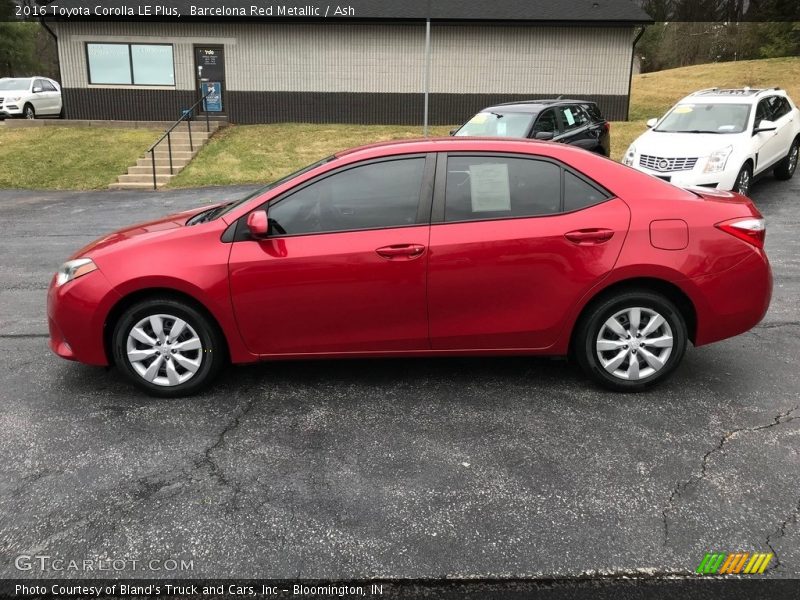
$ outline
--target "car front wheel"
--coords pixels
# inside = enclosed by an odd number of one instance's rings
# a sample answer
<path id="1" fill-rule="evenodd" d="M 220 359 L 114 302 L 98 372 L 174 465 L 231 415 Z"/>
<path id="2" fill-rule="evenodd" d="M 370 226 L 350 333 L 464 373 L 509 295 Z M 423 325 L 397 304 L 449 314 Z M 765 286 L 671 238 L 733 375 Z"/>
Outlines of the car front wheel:
<path id="1" fill-rule="evenodd" d="M 129 308 L 116 323 L 112 339 L 115 364 L 136 385 L 151 395 L 161 397 L 178 397 L 191 395 L 205 389 L 217 375 L 225 363 L 225 344 L 217 327 L 202 313 L 190 305 L 168 298 L 146 300 Z"/>
<path id="2" fill-rule="evenodd" d="M 659 294 L 643 290 L 639 291 L 627 291 L 591 306 L 579 322 L 576 334 L 574 350 L 578 363 L 589 376 L 604 386 L 617 391 L 641 391 L 665 379 L 679 364 L 685 352 L 688 337 L 685 322 L 680 312 L 670 300 Z"/>
<path id="3" fill-rule="evenodd" d="M 744 164 L 738 174 L 734 184 L 733 191 L 745 196 L 748 196 L 752 183 L 752 169 L 749 164 Z"/>
<path id="4" fill-rule="evenodd" d="M 35 111 L 32 105 L 28 104 L 27 103 L 24 107 L 23 111 L 23 115 L 25 119 L 27 119 L 32 120 L 36 118 Z"/>
<path id="5" fill-rule="evenodd" d="M 792 177 L 796 169 L 800 155 L 800 138 L 794 140 L 786 157 L 775 167 L 774 172 L 775 177 L 779 180 L 787 180 Z"/>

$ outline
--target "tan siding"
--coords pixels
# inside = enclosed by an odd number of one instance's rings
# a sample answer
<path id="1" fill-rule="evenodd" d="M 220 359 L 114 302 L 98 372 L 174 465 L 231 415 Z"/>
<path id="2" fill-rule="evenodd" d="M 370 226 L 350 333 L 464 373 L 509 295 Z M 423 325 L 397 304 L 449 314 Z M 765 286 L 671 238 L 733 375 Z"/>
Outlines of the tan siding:
<path id="1" fill-rule="evenodd" d="M 64 87 L 84 87 L 88 86 L 84 42 L 91 41 L 172 42 L 175 46 L 176 89 L 191 90 L 194 86 L 192 45 L 202 43 L 223 44 L 226 52 L 227 89 L 233 91 L 363 92 L 372 93 L 422 93 L 423 84 L 424 50 L 424 24 L 379 24 L 179 23 L 65 22 L 56 24 Z M 627 94 L 633 32 L 631 28 L 552 27 L 439 25 L 432 24 L 432 92 L 475 94 L 537 94 L 612 95 Z"/>

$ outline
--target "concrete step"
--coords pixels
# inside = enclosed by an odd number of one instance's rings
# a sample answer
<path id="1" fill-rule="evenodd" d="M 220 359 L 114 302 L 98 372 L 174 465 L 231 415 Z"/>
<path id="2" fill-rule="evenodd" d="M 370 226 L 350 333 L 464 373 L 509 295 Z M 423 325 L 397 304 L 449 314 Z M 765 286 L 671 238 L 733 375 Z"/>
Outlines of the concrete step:
<path id="1" fill-rule="evenodd" d="M 140 165 L 129 167 L 127 175 L 149 175 L 152 180 L 153 167 L 149 164 L 146 166 L 140 166 Z M 156 167 L 156 172 L 157 176 L 166 174 L 167 175 L 171 174 L 169 164 L 159 165 L 157 162 Z M 173 174 L 177 174 L 185 165 L 173 165 Z"/>
<path id="2" fill-rule="evenodd" d="M 143 167 L 152 168 L 152 161 L 148 153 L 147 157 L 139 158 L 135 167 Z M 190 161 L 184 158 L 180 159 L 173 158 L 173 168 L 180 169 L 186 166 Z M 157 156 L 155 161 L 156 167 L 169 167 L 169 162 L 168 158 L 160 158 Z"/>
<path id="3" fill-rule="evenodd" d="M 179 150 L 173 149 L 172 154 L 173 160 L 178 159 L 191 159 L 200 150 L 197 148 L 193 151 L 189 151 L 188 147 L 184 150 Z M 156 159 L 162 158 L 165 159 L 169 159 L 170 154 L 168 150 L 164 149 L 156 148 L 154 153 Z M 149 152 L 140 158 L 151 158 L 151 153 Z"/>
<path id="4" fill-rule="evenodd" d="M 152 181 L 148 184 L 144 183 L 122 183 L 118 182 L 110 184 L 109 187 L 110 190 L 154 190 L 153 186 Z M 156 189 L 164 187 L 164 182 L 157 185 Z"/>
<path id="5" fill-rule="evenodd" d="M 152 175 L 142 174 L 127 174 L 119 176 L 118 183 L 140 183 L 152 185 L 153 180 Z M 157 174 L 156 181 L 160 184 L 164 184 L 173 178 L 173 175 L 168 174 Z"/>

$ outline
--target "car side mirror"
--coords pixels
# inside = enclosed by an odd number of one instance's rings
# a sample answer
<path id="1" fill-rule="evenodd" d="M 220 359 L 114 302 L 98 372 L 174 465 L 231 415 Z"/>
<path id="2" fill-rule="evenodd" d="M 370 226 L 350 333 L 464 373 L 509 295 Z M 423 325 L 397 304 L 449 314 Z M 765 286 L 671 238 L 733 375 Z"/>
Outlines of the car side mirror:
<path id="1" fill-rule="evenodd" d="M 44 90 L 40 87 L 34 87 L 32 91 L 34 93 L 40 93 Z"/>
<path id="2" fill-rule="evenodd" d="M 259 210 L 251 212 L 248 216 L 246 223 L 251 236 L 256 239 L 262 239 L 267 237 L 269 233 L 269 222 L 266 210 Z"/>
<path id="3" fill-rule="evenodd" d="M 542 141 L 552 140 L 554 137 L 554 132 L 544 131 L 539 131 L 541 132 L 536 132 L 534 138 L 538 140 L 544 140 Z"/>
<path id="4" fill-rule="evenodd" d="M 647 119 L 646 125 L 649 129 L 655 127 L 658 122 L 658 118 L 652 118 L 648 120 Z"/>
<path id="5" fill-rule="evenodd" d="M 758 125 L 754 131 L 754 135 L 763 132 L 775 131 L 777 128 L 774 122 L 770 121 L 771 120 L 763 119 Z"/>

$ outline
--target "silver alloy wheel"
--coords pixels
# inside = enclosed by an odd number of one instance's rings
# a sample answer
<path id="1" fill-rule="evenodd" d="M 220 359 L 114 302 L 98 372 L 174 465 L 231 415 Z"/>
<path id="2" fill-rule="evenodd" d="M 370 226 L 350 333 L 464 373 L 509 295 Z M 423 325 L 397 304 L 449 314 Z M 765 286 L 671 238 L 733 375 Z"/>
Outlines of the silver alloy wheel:
<path id="1" fill-rule="evenodd" d="M 666 320 L 657 312 L 649 308 L 639 307 L 630 307 L 615 313 L 601 326 L 596 342 L 596 352 L 600 363 L 607 372 L 620 379 L 634 381 L 646 378 L 660 371 L 666 364 L 672 352 L 674 340 L 672 331 Z"/>
<path id="2" fill-rule="evenodd" d="M 26 106 L 24 110 L 25 116 L 25 118 L 31 120 L 35 119 L 35 113 L 32 107 L 28 106 Z"/>
<path id="3" fill-rule="evenodd" d="M 790 152 L 788 166 L 788 172 L 790 175 L 794 173 L 798 162 L 798 157 L 800 154 L 800 144 L 796 143 L 792 146 Z"/>
<path id="4" fill-rule="evenodd" d="M 743 169 L 740 173 L 737 184 L 737 192 L 743 195 L 747 195 L 749 191 L 750 183 L 750 174 L 747 169 Z"/>
<path id="5" fill-rule="evenodd" d="M 132 367 L 144 380 L 157 385 L 169 387 L 179 385 L 191 379 L 200 368 L 203 358 L 203 349 L 202 342 L 195 330 L 185 321 L 173 315 L 157 314 L 142 318 L 129 332 L 126 347 L 127 357 Z"/>

